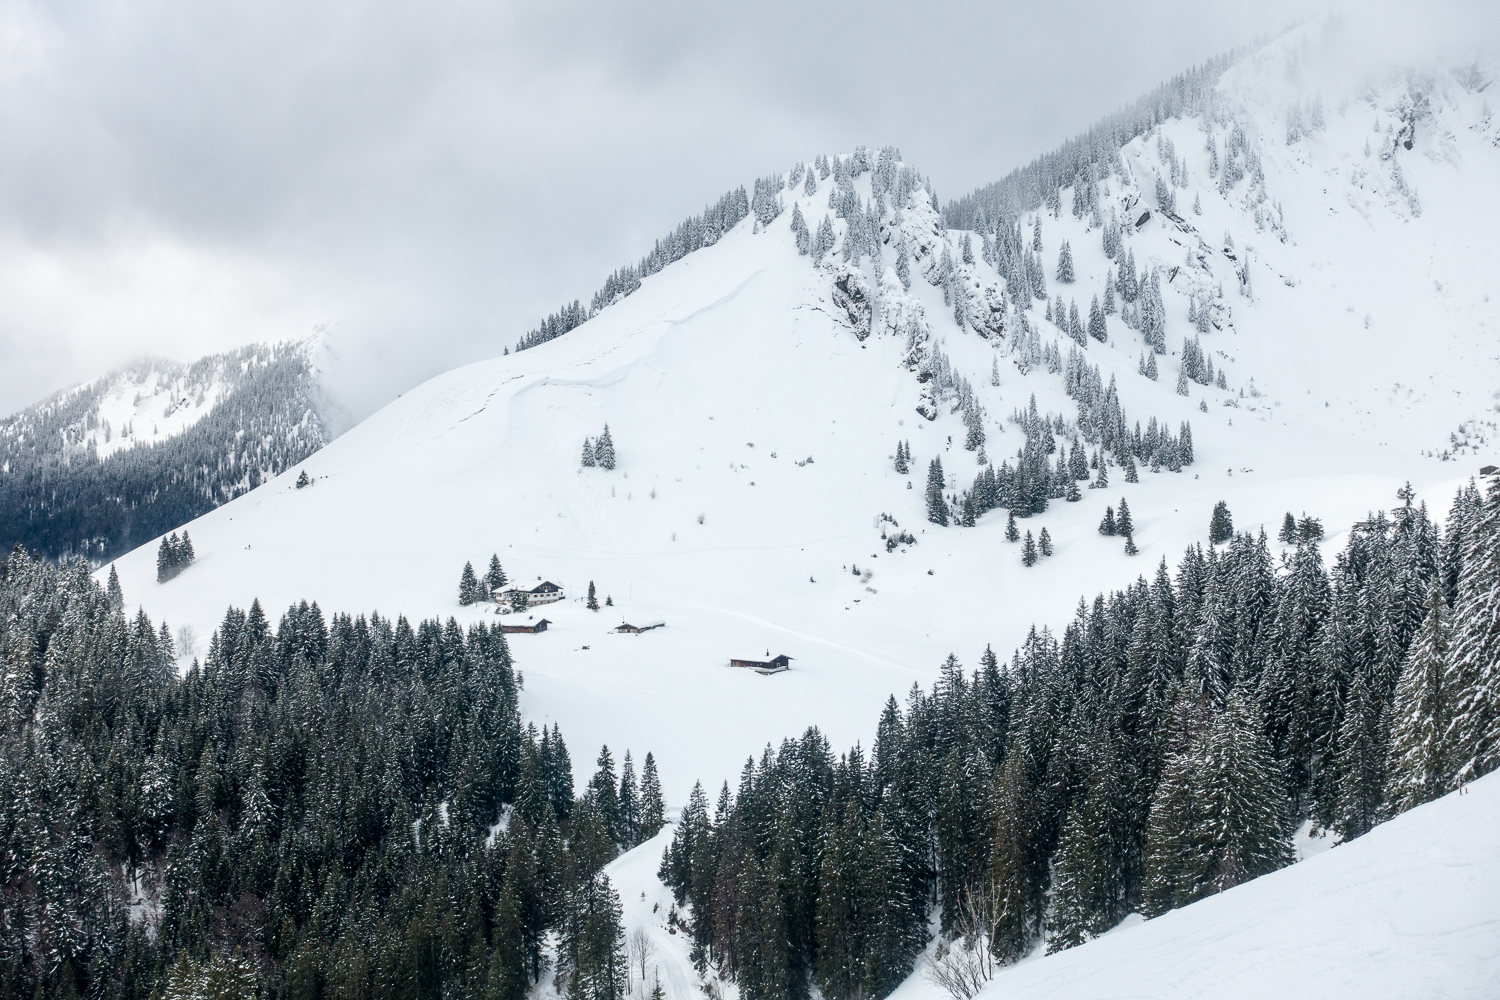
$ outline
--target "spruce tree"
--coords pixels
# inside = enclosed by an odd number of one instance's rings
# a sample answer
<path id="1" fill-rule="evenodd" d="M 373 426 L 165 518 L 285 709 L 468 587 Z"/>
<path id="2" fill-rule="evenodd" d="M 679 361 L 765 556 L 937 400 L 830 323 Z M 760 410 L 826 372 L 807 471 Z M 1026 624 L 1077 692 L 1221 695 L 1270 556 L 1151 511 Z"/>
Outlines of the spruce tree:
<path id="1" fill-rule="evenodd" d="M 1055 279 L 1062 283 L 1074 283 L 1075 277 L 1073 259 L 1068 241 L 1064 240 L 1059 255 Z"/>
<path id="2" fill-rule="evenodd" d="M 1337 773 L 1338 791 L 1333 829 L 1340 835 L 1340 842 L 1346 842 L 1366 833 L 1379 821 L 1382 811 L 1388 743 L 1385 714 L 1378 695 L 1371 691 L 1363 671 L 1356 670 L 1350 682 L 1344 709 L 1344 717 L 1337 733 Z"/>
<path id="3" fill-rule="evenodd" d="M 1236 692 L 1207 731 L 1199 756 L 1199 771 L 1195 790 L 1205 864 L 1199 888 L 1208 892 L 1219 892 L 1282 867 L 1293 859 L 1286 830 L 1288 811 L 1276 763 L 1261 730 L 1257 712 L 1247 698 Z"/>
<path id="4" fill-rule="evenodd" d="M 1453 714 L 1446 740 L 1454 783 L 1460 785 L 1488 773 L 1500 764 L 1500 559 L 1500 476 L 1490 486 L 1478 520 L 1470 529 L 1455 603 L 1452 647 L 1449 663 L 1450 686 L 1453 696 Z"/>
<path id="5" fill-rule="evenodd" d="M 1076 479 L 1070 479 L 1067 486 L 1067 490 L 1065 498 L 1067 502 L 1077 502 L 1082 499 L 1081 492 L 1078 487 Z"/>
<path id="6" fill-rule="evenodd" d="M 466 562 L 462 572 L 458 592 L 459 604 L 465 606 L 472 605 L 481 599 L 481 593 L 480 586 L 471 562 Z"/>
<path id="7" fill-rule="evenodd" d="M 593 442 L 590 438 L 586 437 L 582 447 L 581 466 L 585 468 L 595 467 L 597 463 L 595 453 Z"/>
<path id="8" fill-rule="evenodd" d="M 1052 540 L 1047 528 L 1043 527 L 1040 532 L 1039 539 L 1039 548 L 1042 556 L 1047 557 L 1053 555 L 1054 549 Z"/>
<path id="9" fill-rule="evenodd" d="M 500 590 L 508 581 L 498 558 L 498 554 L 492 554 L 485 581 L 491 593 Z"/>
<path id="10" fill-rule="evenodd" d="M 588 586 L 586 602 L 586 608 L 592 611 L 598 611 L 600 607 L 597 595 L 594 581 L 590 580 Z"/>
<path id="11" fill-rule="evenodd" d="M 111 564 L 106 593 L 110 608 L 116 612 L 122 612 L 124 603 L 123 591 L 114 564 Z"/>
<path id="12" fill-rule="evenodd" d="M 1101 535 L 1110 536 L 1116 536 L 1119 532 L 1118 525 L 1113 507 L 1107 507 L 1105 514 L 1101 520 L 1098 530 Z"/>
<path id="13" fill-rule="evenodd" d="M 1391 711 L 1391 732 L 1385 796 L 1393 813 L 1400 813 L 1438 797 L 1446 791 L 1449 772 L 1445 751 L 1445 740 L 1452 712 L 1452 693 L 1447 686 L 1451 637 L 1450 615 L 1440 579 L 1434 578 L 1428 596 L 1428 613 L 1407 654 Z"/>
<path id="14" fill-rule="evenodd" d="M 940 458 L 934 457 L 930 462 L 925 496 L 927 517 L 929 522 L 946 527 L 949 523 L 948 506 L 943 494 L 945 486 L 945 480 Z"/>
<path id="15" fill-rule="evenodd" d="M 1031 531 L 1029 529 L 1025 534 L 1022 553 L 1022 561 L 1024 565 L 1028 567 L 1033 566 L 1036 562 L 1038 557 L 1036 545 Z"/>
<path id="16" fill-rule="evenodd" d="M 641 779 L 640 804 L 640 834 L 642 840 L 649 839 L 657 834 L 665 824 L 665 809 L 657 767 L 652 754 L 648 752 L 644 760 Z"/>
<path id="17" fill-rule="evenodd" d="M 1015 542 L 1020 540 L 1020 534 L 1013 509 L 1009 514 L 1005 534 L 1006 541 Z"/>
<path id="18" fill-rule="evenodd" d="M 1116 519 L 1116 529 L 1119 534 L 1129 536 L 1133 534 L 1133 521 L 1126 500 L 1123 496 Z"/>
<path id="19" fill-rule="evenodd" d="M 1233 527 L 1231 514 L 1225 501 L 1219 501 L 1214 507 L 1211 519 L 1209 535 L 1210 543 L 1215 545 L 1230 540 L 1233 536 Z"/>
<path id="20" fill-rule="evenodd" d="M 630 751 L 627 749 L 622 766 L 618 796 L 620 812 L 621 843 L 627 847 L 633 847 L 640 842 L 640 797 L 636 782 L 634 766 Z"/>
<path id="21" fill-rule="evenodd" d="M 1287 512 L 1277 537 L 1280 543 L 1290 545 L 1297 543 L 1297 529 L 1296 520 L 1291 512 Z"/>
<path id="22" fill-rule="evenodd" d="M 901 475 L 907 475 L 909 472 L 909 456 L 906 450 L 907 446 L 905 442 L 898 441 L 895 458 L 894 468 L 897 473 Z"/>
<path id="23" fill-rule="evenodd" d="M 483 1000 L 525 1000 L 530 984 L 527 969 L 527 958 L 517 874 L 513 869 L 502 883 L 499 900 L 496 905 L 491 934 L 493 944 L 486 976 Z"/>
<path id="24" fill-rule="evenodd" d="M 1088 325 L 1088 335 L 1100 342 L 1104 342 L 1108 340 L 1106 320 L 1097 295 L 1093 299 L 1090 306 Z"/>
<path id="25" fill-rule="evenodd" d="M 614 470 L 616 466 L 616 454 L 615 449 L 608 425 L 606 424 L 595 445 L 595 456 L 598 466 L 608 471 Z"/>

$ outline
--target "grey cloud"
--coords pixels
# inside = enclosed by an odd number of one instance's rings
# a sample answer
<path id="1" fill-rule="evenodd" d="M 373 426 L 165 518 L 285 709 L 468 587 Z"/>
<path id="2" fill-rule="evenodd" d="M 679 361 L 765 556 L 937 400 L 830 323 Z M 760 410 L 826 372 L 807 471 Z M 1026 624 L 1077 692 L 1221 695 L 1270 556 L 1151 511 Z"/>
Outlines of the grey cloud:
<path id="1" fill-rule="evenodd" d="M 147 350 L 188 357 L 250 339 L 299 336 L 321 321 L 335 324 L 345 354 L 358 354 L 357 411 L 451 365 L 494 354 L 561 301 L 589 294 L 607 271 L 647 250 L 651 240 L 730 186 L 811 155 L 864 143 L 896 143 L 949 197 L 997 177 L 1180 69 L 1318 9 L 1286 0 L 1258 3 L 847 4 L 511 3 L 284 2 L 56 4 L 20 0 L 0 5 L 0 412 Z"/>

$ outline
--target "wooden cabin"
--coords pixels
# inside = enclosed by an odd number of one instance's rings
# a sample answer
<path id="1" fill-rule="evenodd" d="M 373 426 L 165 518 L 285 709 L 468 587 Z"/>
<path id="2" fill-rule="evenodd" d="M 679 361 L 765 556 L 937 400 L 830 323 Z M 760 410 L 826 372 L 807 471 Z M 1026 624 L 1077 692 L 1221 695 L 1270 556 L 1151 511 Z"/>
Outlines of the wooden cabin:
<path id="1" fill-rule="evenodd" d="M 753 669 L 762 674 L 771 674 L 789 670 L 791 657 L 784 654 L 780 654 L 767 660 L 759 660 L 731 658 L 728 664 L 732 667 Z"/>
<path id="2" fill-rule="evenodd" d="M 534 607 L 562 600 L 564 596 L 562 587 L 550 581 L 545 581 L 533 588 L 518 587 L 514 586 L 495 591 L 492 595 L 496 603 L 505 606 L 511 606 L 514 601 L 514 595 L 519 594 L 524 598 L 524 607 Z"/>
<path id="3" fill-rule="evenodd" d="M 1479 471 L 1480 476 L 1488 476 L 1496 473 L 1500 469 L 1493 465 L 1489 465 L 1482 467 Z"/>
<path id="4" fill-rule="evenodd" d="M 509 634 L 518 633 L 525 633 L 532 634 L 546 631 L 550 621 L 544 618 L 533 623 L 525 624 L 500 624 L 500 632 Z"/>
<path id="5" fill-rule="evenodd" d="M 549 581 L 544 582 L 529 590 L 529 606 L 534 606 L 562 600 L 564 596 L 562 587 Z"/>
<path id="6" fill-rule="evenodd" d="M 617 633 L 628 634 L 639 634 L 657 628 L 664 627 L 665 621 L 656 621 L 647 624 L 637 625 L 622 622 L 615 630 Z"/>

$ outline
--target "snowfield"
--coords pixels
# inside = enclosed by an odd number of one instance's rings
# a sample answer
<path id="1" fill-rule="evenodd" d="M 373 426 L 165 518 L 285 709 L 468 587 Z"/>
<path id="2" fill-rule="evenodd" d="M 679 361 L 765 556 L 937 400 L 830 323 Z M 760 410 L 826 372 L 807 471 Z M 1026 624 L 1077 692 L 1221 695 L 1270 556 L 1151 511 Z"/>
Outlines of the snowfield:
<path id="1" fill-rule="evenodd" d="M 964 426 L 945 403 L 931 423 L 915 411 L 922 398 L 901 337 L 876 332 L 861 343 L 830 293 L 836 250 L 821 269 L 796 252 L 789 226 L 793 197 L 813 228 L 826 215 L 830 178 L 812 196 L 785 191 L 786 210 L 763 233 L 747 218 L 716 244 L 679 260 L 577 330 L 533 349 L 454 370 L 406 393 L 289 473 L 190 524 L 198 563 L 167 585 L 156 584 L 154 545 L 118 561 L 128 601 L 195 633 L 198 657 L 226 607 L 260 599 L 271 615 L 304 598 L 336 611 L 496 621 L 490 607 L 459 608 L 456 587 L 465 560 L 481 571 L 495 552 L 514 582 L 561 582 L 570 600 L 544 608 L 548 633 L 511 636 L 529 717 L 560 724 L 582 769 L 601 745 L 656 753 L 669 801 L 681 805 L 695 779 L 715 787 L 764 746 L 818 724 L 838 748 L 870 738 L 882 703 L 932 679 L 950 651 L 971 666 L 988 643 L 1006 656 L 1033 622 L 1057 627 L 1099 589 L 1120 587 L 1205 539 L 1213 503 L 1227 500 L 1238 528 L 1276 530 L 1286 511 L 1322 517 L 1334 552 L 1351 522 L 1390 503 L 1405 480 L 1441 515 L 1459 486 L 1500 454 L 1495 447 L 1499 274 L 1490 228 L 1500 213 L 1500 133 L 1481 98 L 1448 72 L 1428 81 L 1430 114 L 1418 122 L 1414 147 L 1387 162 L 1362 150 L 1410 85 L 1400 76 L 1381 88 L 1323 83 L 1327 128 L 1290 146 L 1284 143 L 1289 40 L 1229 71 L 1219 88 L 1262 156 L 1266 197 L 1247 195 L 1248 179 L 1222 196 L 1210 175 L 1202 120 L 1172 120 L 1159 128 L 1186 167 L 1187 187 L 1174 190 L 1182 225 L 1157 212 L 1124 243 L 1142 269 L 1161 267 L 1169 349 L 1156 382 L 1137 373 L 1142 336 L 1110 316 L 1108 345 L 1090 340 L 1086 359 L 1115 381 L 1131 421 L 1192 422 L 1197 462 L 1180 473 L 1142 471 L 1137 485 L 1112 468 L 1111 485 L 1020 524 L 1052 534 L 1057 553 L 1028 570 L 1004 535 L 1006 512 L 993 510 L 970 529 L 926 524 L 922 488 L 929 459 L 940 456 L 951 491 L 966 488 L 980 467 L 962 446 Z M 984 410 L 988 458 L 998 467 L 1024 440 L 1008 417 L 1035 396 L 1040 411 L 1077 416 L 1059 375 L 1014 364 L 1014 328 L 990 340 L 958 327 L 941 293 L 914 268 L 910 294 L 887 308 L 921 306 L 935 343 L 969 379 Z M 1088 217 L 1073 218 L 1065 190 L 1061 217 L 1042 219 L 1049 294 L 1082 301 L 1101 293 L 1109 262 Z M 1230 388 L 1174 393 L 1190 295 L 1220 290 L 1222 325 L 1201 340 Z M 1125 176 L 1109 179 L 1107 205 L 1150 208 L 1163 162 L 1151 136 L 1124 149 Z M 1123 495 L 1134 513 L 1138 557 L 1094 529 Z M 620 457 L 617 471 L 579 468 L 581 445 L 608 424 Z M 790 654 L 794 669 L 773 678 L 727 668 L 728 658 Z M 880 514 L 916 535 L 917 545 L 885 551 Z M 1072 345 L 1033 301 L 1029 322 L 1066 354 Z M 1050 281 L 1063 239 L 1073 247 L 1077 282 Z M 667 627 L 634 637 L 608 633 L 621 620 L 664 619 Z M 1421 199 L 1421 216 L 1391 186 L 1392 161 Z M 593 614 L 581 606 L 590 579 L 615 605 Z M 910 476 L 892 470 L 900 440 L 914 453 Z M 1475 429 L 1461 455 L 1451 435 L 1466 422 Z M 995 286 L 994 270 L 978 261 L 975 280 Z M 1239 266 L 1249 266 L 1249 296 L 1239 293 Z M 911 205 L 907 228 L 922 223 L 924 206 Z M 315 485 L 293 489 L 303 469 Z"/>
<path id="2" fill-rule="evenodd" d="M 1500 825 L 1500 775 L 1490 775 L 1455 793 L 1405 813 L 1356 840 L 1230 890 L 1145 922 L 1136 915 L 1100 938 L 1056 955 L 1036 957 L 1000 971 L 975 1000 L 1261 1000 L 1269 997 L 1302 996 L 1336 1000 L 1487 1000 L 1500 994 Z M 654 877 L 670 828 L 613 863 L 607 870 L 623 900 L 627 936 L 644 926 L 655 947 L 652 959 L 669 1000 L 689 1000 L 698 989 L 685 938 L 665 929 L 672 893 Z M 948 995 L 927 980 L 920 962 L 918 970 L 891 995 L 891 1000 L 949 1000 Z"/>

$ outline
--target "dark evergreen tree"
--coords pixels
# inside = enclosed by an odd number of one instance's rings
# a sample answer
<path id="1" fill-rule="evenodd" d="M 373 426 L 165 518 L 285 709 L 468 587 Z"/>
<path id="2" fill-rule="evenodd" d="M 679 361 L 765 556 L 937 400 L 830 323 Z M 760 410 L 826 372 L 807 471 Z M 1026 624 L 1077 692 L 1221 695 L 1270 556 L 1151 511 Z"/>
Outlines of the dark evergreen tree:
<path id="1" fill-rule="evenodd" d="M 609 428 L 606 423 L 595 445 L 595 459 L 599 467 L 609 471 L 615 470 L 616 465 L 616 455 L 615 448 Z"/>
<path id="2" fill-rule="evenodd" d="M 598 611 L 600 607 L 595 586 L 594 581 L 590 580 L 588 586 L 586 602 L 586 608 L 592 611 Z"/>
<path id="3" fill-rule="evenodd" d="M 1071 283 L 1075 282 L 1074 266 L 1070 247 L 1066 239 L 1061 246 L 1055 278 L 1060 283 Z"/>
<path id="4" fill-rule="evenodd" d="M 1022 561 L 1025 566 L 1029 567 L 1035 564 L 1038 558 L 1037 548 L 1032 533 L 1028 530 L 1025 535 L 1022 552 Z"/>
<path id="5" fill-rule="evenodd" d="M 483 600 L 483 591 L 477 578 L 471 562 L 467 562 L 462 572 L 458 590 L 458 598 L 460 605 L 468 606 Z"/>
<path id="6" fill-rule="evenodd" d="M 1100 305 L 1099 299 L 1096 295 L 1091 302 L 1087 330 L 1091 338 L 1102 343 L 1108 340 L 1107 325 L 1104 312 Z"/>
<path id="7" fill-rule="evenodd" d="M 1016 542 L 1020 540 L 1021 536 L 1016 522 L 1014 509 L 1008 515 L 1007 525 L 1005 535 L 1007 541 L 1012 542 Z"/>
<path id="8" fill-rule="evenodd" d="M 648 752 L 644 760 L 641 781 L 640 806 L 640 835 L 642 840 L 649 839 L 657 834 L 665 824 L 665 807 L 656 763 L 652 754 Z"/>
<path id="9" fill-rule="evenodd" d="M 1392 812 L 1399 813 L 1436 798 L 1447 790 L 1450 770 L 1444 745 L 1452 712 L 1452 691 L 1448 688 L 1451 635 L 1450 613 L 1445 601 L 1441 579 L 1434 577 L 1429 591 L 1427 615 L 1407 654 L 1392 707 L 1389 757 L 1387 765 L 1385 797 Z"/>
<path id="10" fill-rule="evenodd" d="M 1232 518 L 1226 502 L 1220 501 L 1215 505 L 1211 519 L 1209 535 L 1210 543 L 1216 545 L 1229 540 L 1233 535 L 1233 529 Z"/>
<path id="11" fill-rule="evenodd" d="M 934 456 L 929 465 L 926 490 L 926 508 L 928 521 L 946 527 L 949 522 L 948 508 L 944 495 L 945 481 L 940 458 Z"/>
<path id="12" fill-rule="evenodd" d="M 1445 744 L 1455 783 L 1463 784 L 1500 767 L 1500 655 L 1495 651 L 1500 650 L 1500 477 L 1491 484 L 1477 519 L 1469 531 L 1458 581 L 1448 675 L 1453 701 L 1453 713 Z"/>

